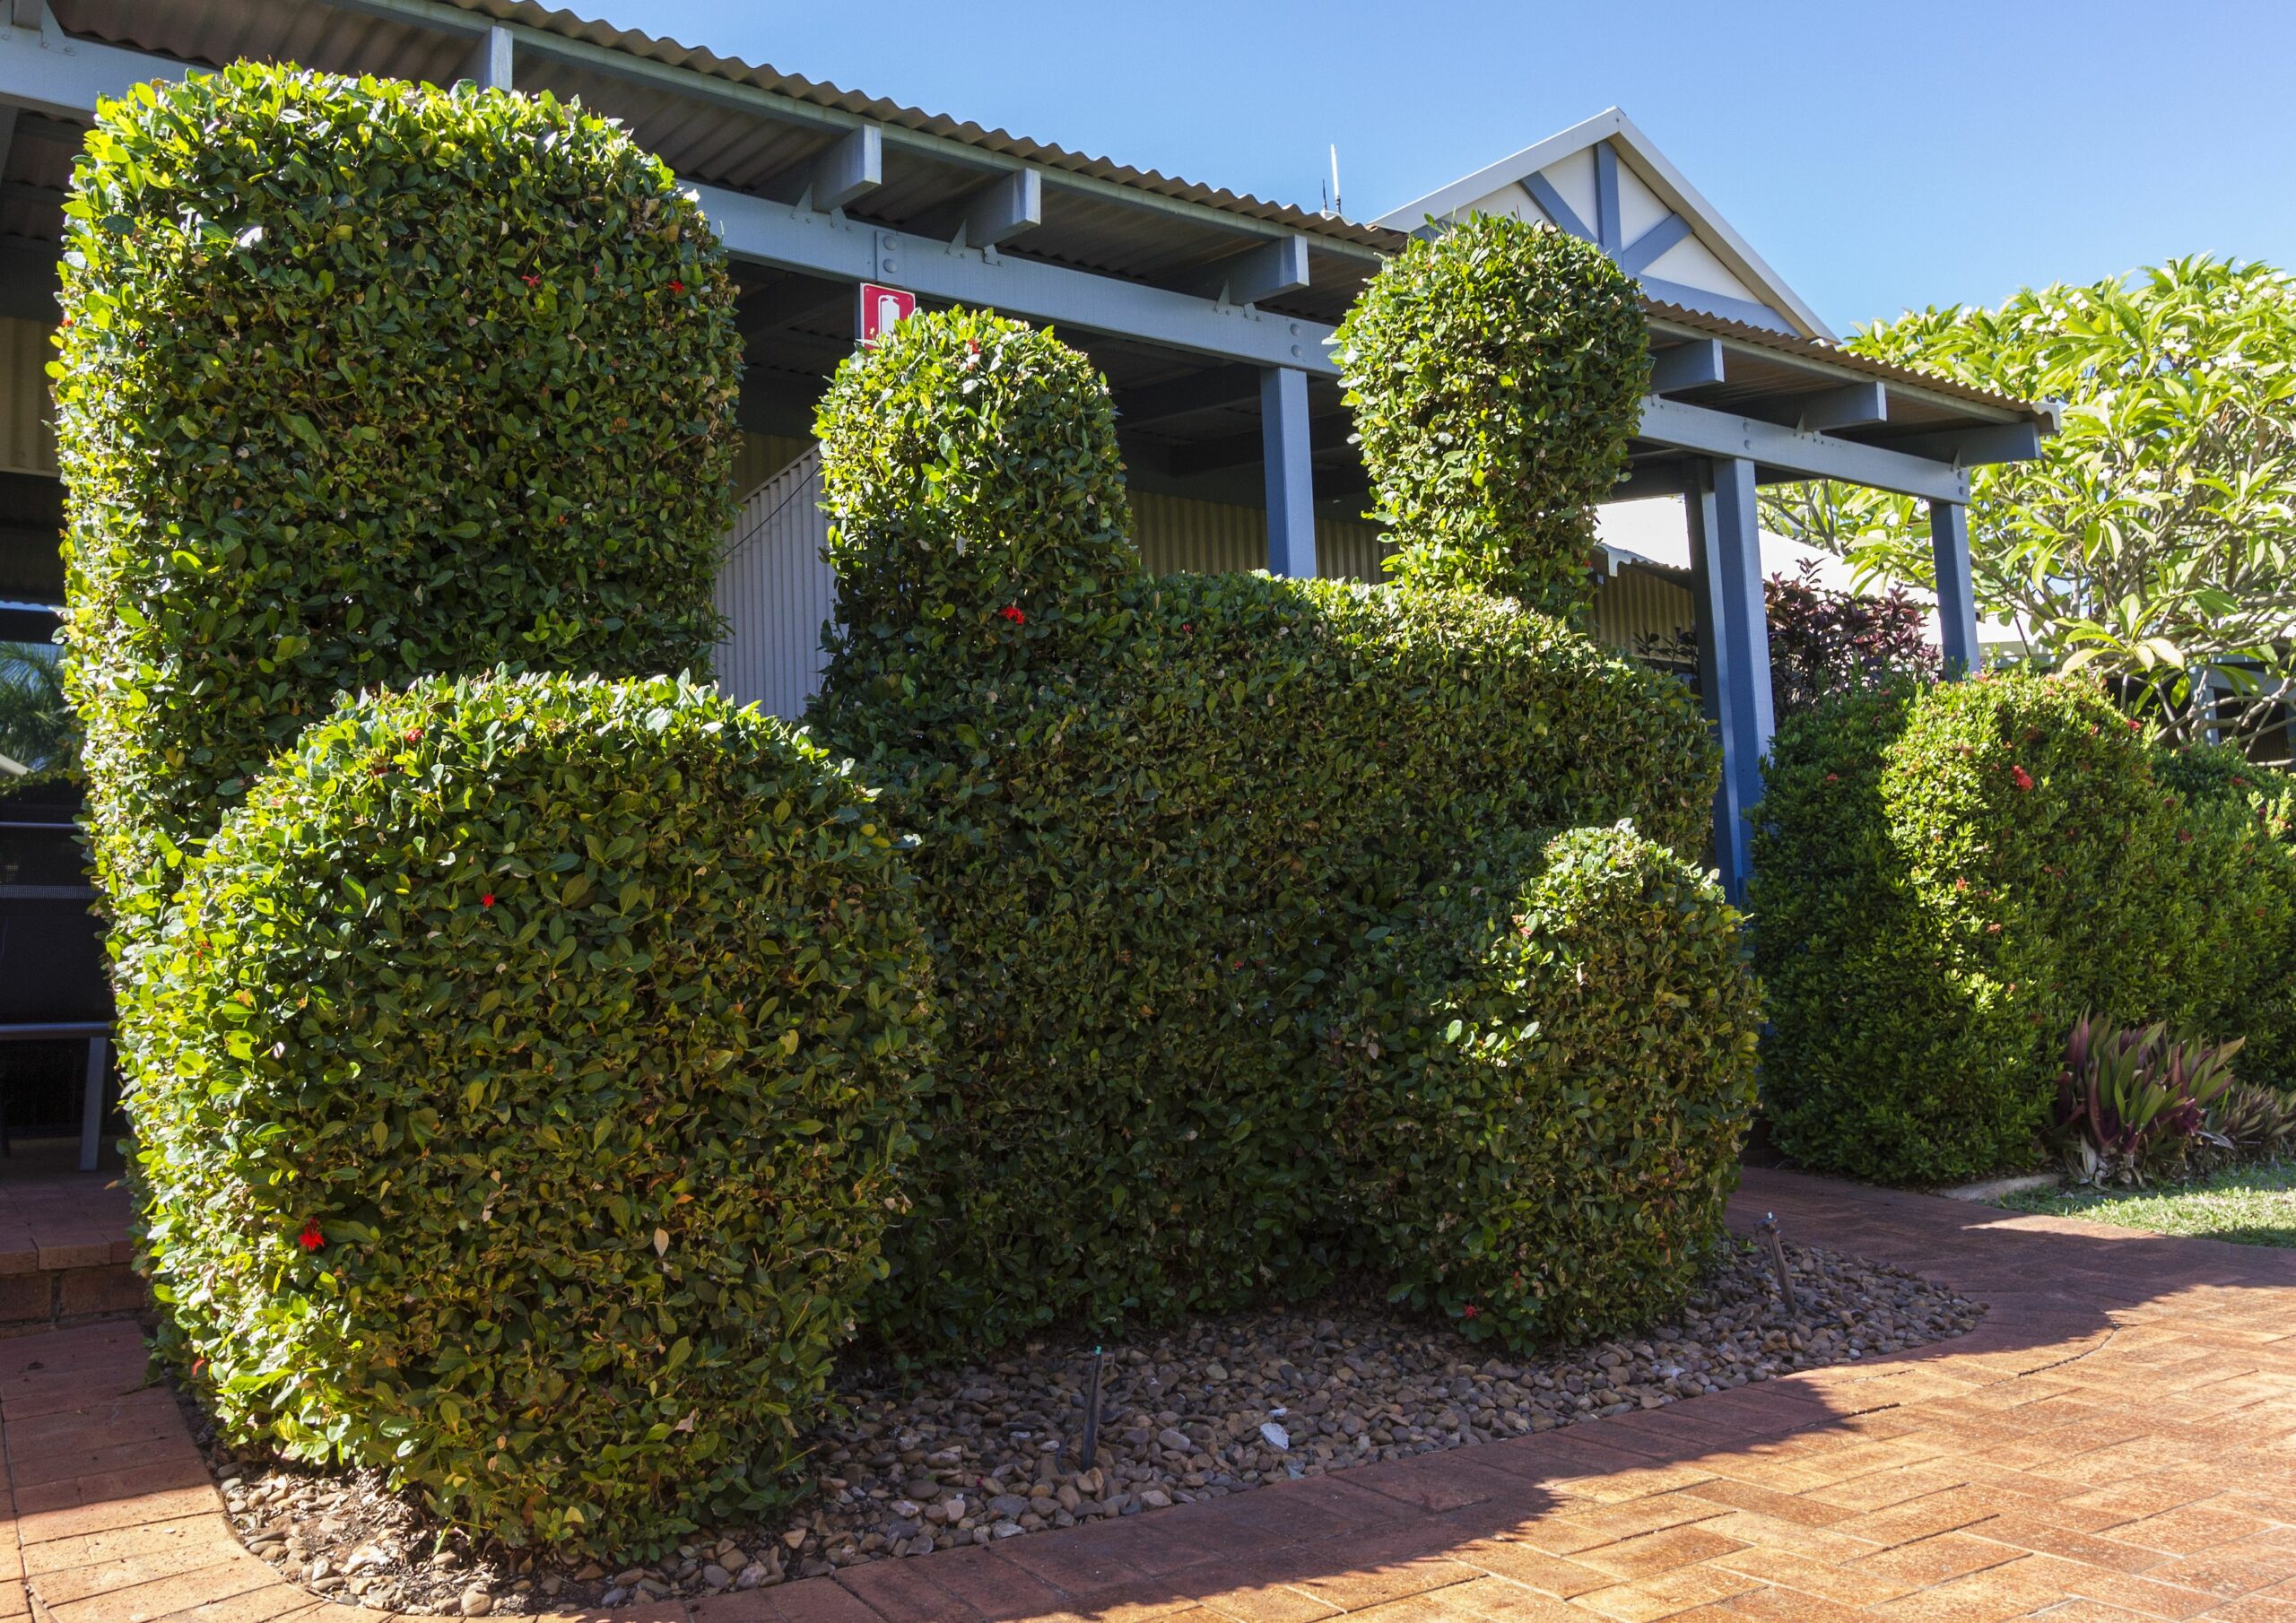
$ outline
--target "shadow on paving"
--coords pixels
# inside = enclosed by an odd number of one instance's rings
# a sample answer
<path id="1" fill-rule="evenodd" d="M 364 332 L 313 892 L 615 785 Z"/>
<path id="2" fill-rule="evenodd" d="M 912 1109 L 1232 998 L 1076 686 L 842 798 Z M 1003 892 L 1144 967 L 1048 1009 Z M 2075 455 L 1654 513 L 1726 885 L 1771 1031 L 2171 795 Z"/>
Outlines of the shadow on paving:
<path id="1" fill-rule="evenodd" d="M 1961 1339 L 1504 1442 L 1378 1463 L 1120 1520 L 860 1567 L 777 1588 L 574 1617 L 728 1623 L 974 1623 L 977 1619 L 1298 1623 L 1383 1607 L 1381 1623 L 1499 1618 L 1636 1623 L 1698 1613 L 1698 1623 L 2002 1623 L 2077 1597 L 2157 1619 L 2255 1623 L 2296 1608 L 2296 1254 L 2154 1236 L 1761 1170 L 1750 1172 L 1730 1215 L 1739 1228 L 1773 1210 L 1788 1237 L 1909 1269 L 1989 1305 L 1986 1323 Z M 0 1344 L 0 1406 L 29 1586 L 60 1623 L 105 1616 L 350 1623 L 376 1615 L 298 1599 L 233 1540 L 170 1399 L 147 1387 L 127 1327 L 102 1326 Z M 210 1550 L 156 1573 L 117 1540 L 158 1532 L 161 1523 Z M 100 1332 L 65 1368 L 28 1369 L 40 1346 Z M 203 1573 L 238 1587 L 203 1602 L 188 1599 Z"/>

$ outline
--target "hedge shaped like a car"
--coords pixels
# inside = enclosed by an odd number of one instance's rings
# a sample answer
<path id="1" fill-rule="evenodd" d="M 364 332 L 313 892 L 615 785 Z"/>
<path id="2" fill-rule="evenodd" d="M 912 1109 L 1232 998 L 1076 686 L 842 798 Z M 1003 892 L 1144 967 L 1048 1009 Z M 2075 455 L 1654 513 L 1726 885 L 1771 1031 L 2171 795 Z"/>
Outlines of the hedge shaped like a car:
<path id="1" fill-rule="evenodd" d="M 1474 509 L 1475 482 L 1429 463 L 1424 436 L 1365 440 L 1375 482 L 1439 480 L 1408 512 L 1400 585 L 1144 573 L 1132 542 L 1110 403 L 1090 362 L 1042 331 L 966 310 L 918 317 L 841 367 L 817 417 L 843 628 L 808 725 L 881 788 L 893 820 L 921 838 L 914 861 L 948 1038 L 910 1217 L 888 1244 L 895 1271 L 869 1310 L 881 1335 L 930 1356 L 1066 1324 L 1135 1323 L 1314 1291 L 1343 1267 L 1370 1260 L 1413 1298 L 1510 1341 L 1639 1322 L 1678 1295 L 1718 1226 L 1750 1105 L 1754 1004 L 1727 907 L 1698 864 L 1717 769 L 1696 707 L 1676 684 L 1598 648 L 1569 621 L 1587 590 L 1584 508 L 1614 478 L 1647 367 L 1637 324 L 1609 366 L 1574 427 L 1547 422 L 1496 386 L 1509 364 L 1544 391 L 1538 310 L 1576 288 L 1579 307 L 1552 317 L 1582 337 L 1630 295 L 1615 268 L 1565 237 L 1488 221 L 1408 250 L 1365 298 L 1388 313 L 1375 331 L 1342 331 L 1359 399 L 1412 383 L 1461 282 L 1443 271 L 1457 256 L 1513 265 L 1473 284 L 1524 306 L 1451 340 L 1492 384 L 1428 400 L 1506 478 L 1554 434 L 1553 460 L 1581 471 L 1561 519 L 1492 534 L 1511 508 Z M 1565 617 L 1526 607 L 1518 593 L 1536 589 Z"/>

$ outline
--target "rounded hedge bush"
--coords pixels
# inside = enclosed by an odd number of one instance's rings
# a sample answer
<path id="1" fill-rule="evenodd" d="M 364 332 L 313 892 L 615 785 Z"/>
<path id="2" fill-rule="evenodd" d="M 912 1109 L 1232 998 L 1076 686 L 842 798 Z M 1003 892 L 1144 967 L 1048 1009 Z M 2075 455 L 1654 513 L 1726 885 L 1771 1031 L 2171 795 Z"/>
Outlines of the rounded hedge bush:
<path id="1" fill-rule="evenodd" d="M 1622 476 L 1648 377 L 1648 342 L 1639 284 L 1596 247 L 1559 230 L 1502 215 L 1476 214 L 1410 243 L 1373 278 L 1339 327 L 1335 350 L 1379 518 L 1400 548 L 1387 567 L 1407 579 L 1500 592 L 1551 612 L 1573 613 L 1591 605 L 1595 504 Z"/>
<path id="2" fill-rule="evenodd" d="M 128 1098 L 139 1127 L 144 1245 L 172 1349 L 230 1430 L 307 1456 L 387 1467 L 447 1515 L 491 1535 L 611 1555 L 665 1546 L 685 1531 L 773 1504 L 879 1256 L 931 1045 L 928 974 L 894 841 L 867 792 L 801 735 L 682 681 L 609 681 L 500 673 L 348 701 L 257 781 L 200 855 L 123 1016 L 144 1055 Z"/>
<path id="3" fill-rule="evenodd" d="M 1759 998 L 1743 969 L 1739 921 L 1711 875 L 1624 825 L 1573 829 L 1548 842 L 1499 842 L 1417 896 L 1354 976 L 1361 1014 L 1334 1033 L 1346 1085 L 1334 1123 L 1346 1161 L 1352 1221 L 1398 1297 L 1456 1317 L 1471 1339 L 1494 1335 L 1511 1343 L 1609 1334 L 1647 1324 L 1679 1301 L 1716 1240 L 1752 1105 Z"/>
<path id="4" fill-rule="evenodd" d="M 869 1313 L 888 1340 L 935 1356 L 1073 1323 L 1101 1329 L 1314 1290 L 1358 1250 L 1333 1117 L 1333 1028 L 1364 1000 L 1350 976 L 1409 919 L 1422 888 L 1515 834 L 1632 819 L 1659 842 L 1695 851 L 1709 819 L 1717 764 L 1694 703 L 1681 688 L 1508 598 L 1457 589 L 1182 574 L 1152 581 L 1100 515 L 1125 510 L 1102 401 L 1038 398 L 1099 384 L 1043 335 L 961 313 L 904 322 L 897 343 L 851 359 L 818 417 L 846 629 L 808 724 L 876 785 L 897 824 L 922 838 L 914 859 L 948 1039 L 910 1218 L 887 1243 L 894 1271 Z M 1032 515 L 1015 542 L 926 509 L 957 467 L 1000 466 L 988 509 Z M 882 459 L 886 421 L 912 424 L 900 438 L 943 474 L 910 476 Z M 1007 394 L 963 387 L 975 347 L 1009 358 Z M 1376 1020 L 1401 1028 L 1418 1010 L 1374 1002 Z M 1508 860 L 1543 864 L 1536 842 Z"/>
<path id="5" fill-rule="evenodd" d="M 460 91 L 243 63 L 105 101 L 74 172 L 56 382 L 60 465 L 68 489 L 68 681 L 85 724 L 97 874 L 131 935 L 159 911 L 170 882 L 153 872 L 171 853 L 196 848 L 251 777 L 345 691 L 511 664 L 627 676 L 703 668 L 717 629 L 711 595 L 716 542 L 732 516 L 733 414 L 743 358 L 724 254 L 667 169 L 601 117 L 545 97 Z"/>
<path id="6" fill-rule="evenodd" d="M 1763 1104 L 1782 1150 L 1806 1165 L 1890 1182 L 1950 1184 L 2032 1160 L 2050 1107 L 2065 1035 L 2084 1011 L 2225 1037 L 2257 1030 L 2251 1057 L 2270 1074 L 2285 1064 L 2286 972 L 2296 874 L 2263 806 L 2183 794 L 2170 778 L 2191 772 L 2153 747 L 2092 681 L 2071 676 L 1990 675 L 1961 682 L 1843 696 L 1781 725 L 1774 744 L 1756 838 L 1752 896 L 1758 966 L 1769 993 L 1772 1028 L 1763 1049 Z"/>
<path id="7" fill-rule="evenodd" d="M 837 490 L 828 553 L 837 570 L 842 623 L 909 639 L 935 654 L 959 657 L 979 646 L 982 632 L 1004 644 L 1058 635 L 1067 613 L 1086 611 L 1099 588 L 1139 573 L 1112 411 L 1104 381 L 1084 356 L 1025 324 L 962 308 L 899 324 L 868 352 L 865 363 L 840 366 L 818 410 L 847 430 L 822 437 L 823 488 Z"/>

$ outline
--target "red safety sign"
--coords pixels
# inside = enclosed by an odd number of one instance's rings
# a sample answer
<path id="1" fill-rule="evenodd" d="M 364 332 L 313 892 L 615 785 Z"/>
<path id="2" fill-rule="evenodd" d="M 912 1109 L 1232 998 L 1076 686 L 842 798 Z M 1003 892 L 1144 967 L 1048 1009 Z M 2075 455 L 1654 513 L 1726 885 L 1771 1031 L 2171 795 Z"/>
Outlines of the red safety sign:
<path id="1" fill-rule="evenodd" d="M 915 293 L 866 282 L 860 285 L 857 331 L 859 343 L 865 348 L 873 345 L 897 323 L 915 313 L 917 300 Z"/>

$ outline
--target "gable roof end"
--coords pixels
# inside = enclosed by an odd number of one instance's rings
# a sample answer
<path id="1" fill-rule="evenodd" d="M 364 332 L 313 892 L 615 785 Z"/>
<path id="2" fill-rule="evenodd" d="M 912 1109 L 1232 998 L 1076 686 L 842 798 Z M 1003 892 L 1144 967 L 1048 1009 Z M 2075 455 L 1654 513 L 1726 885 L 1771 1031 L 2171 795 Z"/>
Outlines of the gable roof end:
<path id="1" fill-rule="evenodd" d="M 1641 280 L 1652 299 L 1833 344 L 1839 337 L 1747 243 L 1622 110 L 1615 107 L 1388 213 L 1373 223 L 1394 230 L 1422 231 L 1430 216 L 1440 221 L 1477 207 L 1540 218 L 1601 244 Z M 1621 203 L 1638 203 L 1647 217 L 1656 206 L 1657 220 L 1621 241 Z"/>

